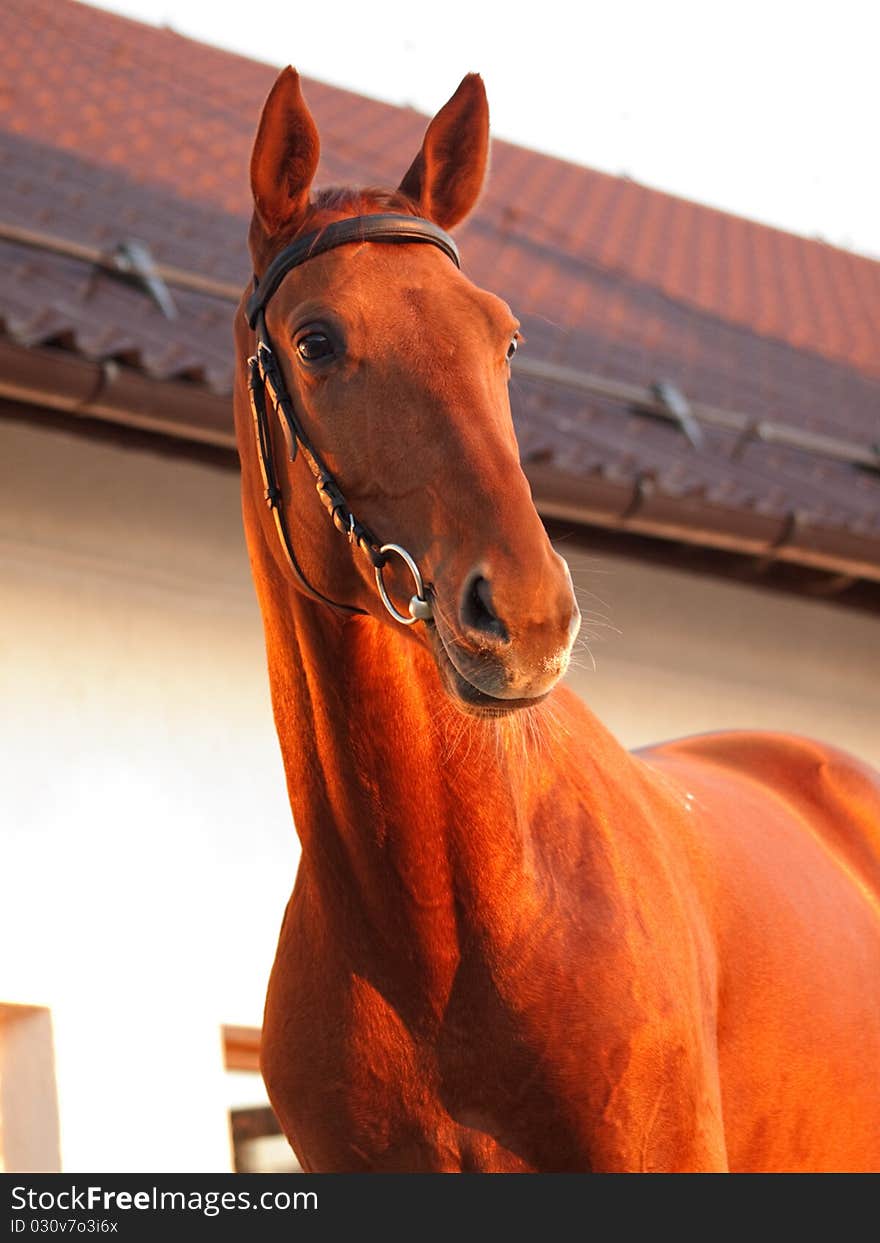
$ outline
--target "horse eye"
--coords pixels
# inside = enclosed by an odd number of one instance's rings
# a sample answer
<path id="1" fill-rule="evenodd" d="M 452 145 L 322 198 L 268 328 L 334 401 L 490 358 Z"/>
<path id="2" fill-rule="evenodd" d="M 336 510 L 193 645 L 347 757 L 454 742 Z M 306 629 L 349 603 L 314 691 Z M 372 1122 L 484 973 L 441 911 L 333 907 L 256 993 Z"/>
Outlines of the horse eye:
<path id="1" fill-rule="evenodd" d="M 509 362 L 512 359 L 516 352 L 518 347 L 518 335 L 515 335 L 511 340 L 507 352 L 506 357 Z"/>
<path id="2" fill-rule="evenodd" d="M 333 355 L 335 351 L 332 341 L 326 334 L 319 332 L 309 332 L 300 337 L 296 343 L 297 351 L 301 360 L 308 363 L 315 362 Z"/>

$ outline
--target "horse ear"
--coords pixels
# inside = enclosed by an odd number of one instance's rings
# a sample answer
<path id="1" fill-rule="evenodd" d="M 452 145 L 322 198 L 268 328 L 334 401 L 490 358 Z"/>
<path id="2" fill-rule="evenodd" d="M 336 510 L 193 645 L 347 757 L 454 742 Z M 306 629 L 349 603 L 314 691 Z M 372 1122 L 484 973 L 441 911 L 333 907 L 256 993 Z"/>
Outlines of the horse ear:
<path id="1" fill-rule="evenodd" d="M 250 171 L 252 192 L 257 215 L 267 233 L 274 234 L 290 226 L 306 210 L 311 185 L 318 165 L 320 146 L 317 128 L 303 97 L 298 73 L 290 65 L 279 74 L 264 105 L 252 153 Z"/>
<path id="2" fill-rule="evenodd" d="M 423 215 L 446 229 L 452 228 L 469 213 L 477 201 L 486 173 L 489 143 L 489 112 L 484 84 L 479 74 L 468 74 L 462 81 L 456 92 L 432 120 L 426 132 L 422 147 L 400 184 L 400 190 L 418 203 Z"/>

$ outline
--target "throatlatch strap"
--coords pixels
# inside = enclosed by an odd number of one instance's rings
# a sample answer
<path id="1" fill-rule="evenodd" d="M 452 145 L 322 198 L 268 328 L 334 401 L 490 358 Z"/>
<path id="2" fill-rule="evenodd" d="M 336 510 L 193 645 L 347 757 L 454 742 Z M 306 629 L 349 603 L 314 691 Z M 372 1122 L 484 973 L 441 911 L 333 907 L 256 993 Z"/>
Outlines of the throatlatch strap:
<path id="1" fill-rule="evenodd" d="M 364 613 L 362 609 L 347 605 L 339 604 L 312 587 L 298 563 L 281 506 L 282 494 L 275 471 L 270 428 L 266 407 L 264 387 L 258 358 L 255 354 L 249 360 L 248 384 L 258 458 L 264 489 L 264 498 L 271 511 L 281 547 L 289 567 L 301 587 L 310 598 L 339 610 L 351 613 Z"/>

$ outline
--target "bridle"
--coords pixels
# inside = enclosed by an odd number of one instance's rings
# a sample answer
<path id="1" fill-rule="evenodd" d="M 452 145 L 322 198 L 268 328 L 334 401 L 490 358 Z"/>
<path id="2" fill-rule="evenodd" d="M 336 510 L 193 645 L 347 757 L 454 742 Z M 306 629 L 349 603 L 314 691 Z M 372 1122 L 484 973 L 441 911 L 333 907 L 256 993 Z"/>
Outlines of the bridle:
<path id="1" fill-rule="evenodd" d="M 260 282 L 254 276 L 254 290 L 246 305 L 246 319 L 256 335 L 256 349 L 248 361 L 248 384 L 257 451 L 267 504 L 271 510 L 284 557 L 299 585 L 310 598 L 348 614 L 366 614 L 363 608 L 334 601 L 310 584 L 297 560 L 284 511 L 275 464 L 266 397 L 278 415 L 291 463 L 300 449 L 315 479 L 318 494 L 336 528 L 371 561 L 380 598 L 392 617 L 405 626 L 432 619 L 433 612 L 418 565 L 405 548 L 395 543 L 380 544 L 373 532 L 355 516 L 340 488 L 306 434 L 297 415 L 269 337 L 265 319 L 265 307 L 290 270 L 327 251 L 346 244 L 371 242 L 424 243 L 438 247 L 460 268 L 460 257 L 454 241 L 445 231 L 426 219 L 396 214 L 383 213 L 342 219 L 292 242 L 271 261 Z M 382 574 L 390 553 L 400 557 L 411 572 L 417 590 L 409 603 L 408 616 L 396 609 L 387 592 Z"/>

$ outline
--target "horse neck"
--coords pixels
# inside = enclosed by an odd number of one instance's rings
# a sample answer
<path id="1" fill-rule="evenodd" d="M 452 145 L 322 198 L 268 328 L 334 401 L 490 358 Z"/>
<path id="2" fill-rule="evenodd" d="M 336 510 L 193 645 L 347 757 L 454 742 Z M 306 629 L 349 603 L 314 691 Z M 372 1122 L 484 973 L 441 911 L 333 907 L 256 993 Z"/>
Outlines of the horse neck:
<path id="1" fill-rule="evenodd" d="M 274 711 L 296 826 L 303 846 L 299 883 L 332 926 L 334 936 L 348 938 L 362 956 L 372 943 L 377 961 L 404 963 L 434 998 L 442 998 L 451 985 L 462 939 L 482 935 L 475 924 L 503 923 L 505 905 L 515 901 L 517 878 L 528 874 L 531 846 L 526 808 L 528 781 L 522 764 L 532 744 L 522 720 L 499 722 L 464 716 L 447 701 L 430 653 L 402 629 L 367 617 L 342 617 L 277 580 L 260 586 Z"/>

